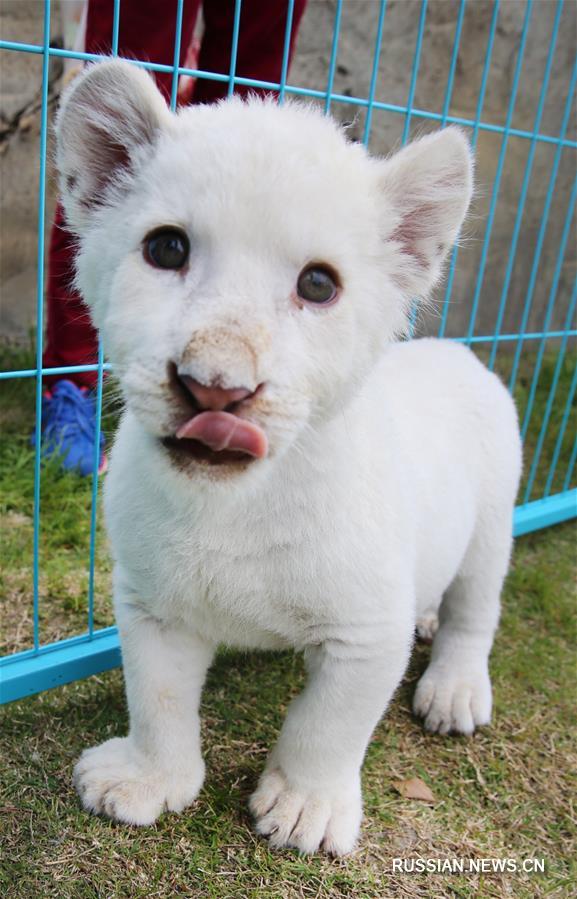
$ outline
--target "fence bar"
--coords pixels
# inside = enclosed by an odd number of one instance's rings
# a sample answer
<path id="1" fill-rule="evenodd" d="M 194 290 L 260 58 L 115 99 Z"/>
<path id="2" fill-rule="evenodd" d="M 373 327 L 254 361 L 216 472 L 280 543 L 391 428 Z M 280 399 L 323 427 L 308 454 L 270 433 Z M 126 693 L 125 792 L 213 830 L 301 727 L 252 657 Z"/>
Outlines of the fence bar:
<path id="1" fill-rule="evenodd" d="M 466 3 L 466 0 L 461 0 L 460 4 L 453 45 L 452 56 L 442 112 L 441 128 L 446 127 L 452 95 L 459 48 L 463 21 Z M 452 252 L 447 278 L 445 297 L 450 297 L 452 290 L 456 261 L 456 255 Z M 438 333 L 438 337 L 443 337 L 445 333 L 447 320 L 449 311 L 449 301 L 443 301 L 442 308 L 441 322 Z"/>
<path id="2" fill-rule="evenodd" d="M 499 11 L 499 0 L 495 0 L 487 45 L 483 70 L 477 103 L 475 120 L 471 123 L 473 127 L 473 133 L 471 139 L 471 149 L 475 151 L 477 142 L 486 90 Z M 452 275 L 447 281 L 443 303 L 443 308 L 445 316 L 445 325 L 449 312 L 449 307 L 453 284 Z M 454 274 L 460 246 L 456 243 L 451 254 L 450 267 L 450 272 Z M 445 122 L 452 121 L 451 117 L 445 114 L 442 118 Z"/>
<path id="3" fill-rule="evenodd" d="M 173 70 L 171 87 L 170 106 L 172 111 L 176 111 L 178 96 L 179 72 L 180 55 L 181 51 L 182 30 L 183 8 L 183 0 L 177 0 L 174 50 L 173 59 Z"/>
<path id="4" fill-rule="evenodd" d="M 502 135 L 505 130 L 504 126 L 464 117 L 448 115 L 446 122 Z M 92 54 L 70 51 L 59 48 L 48 48 L 51 56 L 97 62 L 109 58 L 103 54 Z M 184 67 L 179 67 L 178 74 L 196 78 L 217 81 L 225 83 L 229 81 L 229 74 L 212 72 Z M 293 95 L 326 101 L 326 91 L 285 84 L 284 91 Z M 273 91 L 279 91 L 282 83 L 236 76 L 235 84 Z M 0 40 L 0 50 L 4 49 L 42 54 L 43 46 Z M 577 141 L 563 137 L 541 134 L 536 138 L 540 142 L 577 150 Z M 369 105 L 369 99 L 332 93 L 331 101 L 343 104 L 364 107 Z M 148 71 L 172 73 L 174 66 L 130 59 L 131 63 Z M 395 113 L 405 116 L 408 110 L 406 106 L 374 100 L 372 105 L 376 110 Z M 443 119 L 443 114 L 415 107 L 411 111 L 411 116 L 440 123 Z M 529 139 L 533 138 L 533 132 L 522 129 L 511 128 L 509 135 Z"/>
<path id="5" fill-rule="evenodd" d="M 375 106 L 375 95 L 377 82 L 383 32 L 385 18 L 387 5 L 387 0 L 380 0 L 379 15 L 373 60 L 373 65 L 369 90 L 367 101 L 367 108 L 363 138 L 363 142 L 367 147 L 369 140 L 372 121 L 373 110 Z"/>
<path id="6" fill-rule="evenodd" d="M 44 266 L 44 252 L 46 181 L 46 158 L 48 119 L 49 48 L 50 36 L 50 0 L 45 0 L 43 28 L 44 52 L 43 56 L 42 79 L 39 192 L 37 263 L 37 302 L 36 306 L 37 324 L 36 350 L 35 433 L 34 492 L 33 553 L 33 630 L 34 650 L 38 650 L 40 644 L 39 635 L 39 572 L 41 480 L 41 462 L 42 376 L 43 332 Z"/>
<path id="7" fill-rule="evenodd" d="M 0 660 L 0 703 L 5 703 L 119 666 L 122 662 L 117 630 L 114 626 L 95 632 L 93 636 L 76 637 L 43 647 L 36 653 L 26 652 L 18 653 Z"/>
<path id="8" fill-rule="evenodd" d="M 102 420 L 103 372 L 104 359 L 102 342 L 100 337 L 98 342 L 97 385 L 95 405 L 96 411 L 95 443 L 94 447 L 92 472 L 89 550 L 88 601 L 88 631 L 91 638 L 94 632 L 94 598 L 96 546 L 97 534 L 96 530 L 97 524 L 98 494 L 100 458 L 100 447 Z M 119 25 L 120 5 L 119 0 L 114 0 L 113 34 L 112 41 L 112 56 L 118 56 Z M 177 0 L 181 4 L 183 0 Z"/>
<path id="9" fill-rule="evenodd" d="M 560 338 L 566 336 L 577 336 L 577 330 L 573 330 L 568 332 L 562 331 L 538 332 L 529 333 L 524 335 L 525 340 L 549 339 Z M 474 336 L 470 339 L 466 337 L 452 337 L 447 339 L 456 342 L 464 342 L 468 344 L 488 343 L 494 340 L 494 335 L 484 335 L 480 336 Z M 519 335 L 515 333 L 510 334 L 505 334 L 498 337 L 499 342 L 510 342 L 518 340 Z"/>
<path id="10" fill-rule="evenodd" d="M 102 415 L 103 375 L 103 350 L 102 341 L 99 341 L 98 352 L 98 375 L 96 401 L 96 422 L 92 477 L 90 531 L 89 554 L 88 612 L 88 629 L 91 637 L 94 631 L 94 593 L 96 544 L 97 534 L 96 530 L 97 522 L 98 494 L 100 454 L 101 423 Z"/>
<path id="11" fill-rule="evenodd" d="M 577 389 L 577 366 L 576 364 L 570 389 L 568 393 L 562 420 L 557 439 L 544 491 L 544 497 L 548 497 L 550 493 L 566 431 Z"/>
<path id="12" fill-rule="evenodd" d="M 37 368 L 0 372 L 0 380 L 4 380 L 18 378 L 36 377 L 39 371 L 41 376 L 75 373 L 95 371 L 99 370 L 98 363 L 74 366 L 67 366 L 48 368 L 41 367 L 40 370 Z M 106 363 L 102 366 L 104 372 L 111 369 L 110 364 Z"/>
<path id="13" fill-rule="evenodd" d="M 486 223 L 481 256 L 467 334 L 468 342 L 473 336 L 481 290 L 483 282 L 492 230 L 509 136 L 510 129 L 515 108 L 516 101 L 532 7 L 532 0 L 527 0 L 526 10 L 508 106 L 505 125 L 505 132 L 502 139 L 493 186 L 489 211 Z"/>
<path id="14" fill-rule="evenodd" d="M 227 94 L 230 96 L 234 94 L 236 69 L 238 50 L 238 46 L 242 0 L 235 0 L 235 7 L 231 51 L 229 77 L 229 82 Z"/>
<path id="15" fill-rule="evenodd" d="M 514 264 L 516 256 L 517 246 L 532 170 L 537 141 L 536 140 L 540 127 L 544 105 L 547 94 L 561 16 L 564 0 L 558 0 L 542 85 L 539 97 L 530 147 L 526 164 L 509 253 L 496 321 L 495 336 L 499 335 L 501 329 L 508 297 L 508 293 Z M 493 370 L 496 359 L 498 343 L 496 339 L 492 347 L 488 366 Z"/>
<path id="16" fill-rule="evenodd" d="M 404 124 L 401 142 L 401 146 L 405 146 L 409 136 L 412 106 L 415 92 L 421 53 L 422 43 L 427 7 L 427 0 L 421 0 L 421 9 L 417 36 L 413 60 L 409 93 L 407 101 L 407 112 Z M 409 325 L 409 338 L 413 337 L 419 306 L 418 300 L 416 298 L 412 303 Z"/>
<path id="17" fill-rule="evenodd" d="M 563 490 L 564 492 L 568 491 L 571 483 L 573 472 L 577 459 L 577 437 L 576 437 L 572 452 L 568 466 L 563 486 Z"/>
<path id="18" fill-rule="evenodd" d="M 514 536 L 518 537 L 530 532 L 569 520 L 577 515 L 577 489 L 546 498 L 539 499 L 516 508 L 514 515 Z"/>
<path id="19" fill-rule="evenodd" d="M 577 195 L 577 177 L 574 181 L 561 239 L 547 305 L 544 323 L 544 332 L 548 328 L 556 300 L 561 273 L 573 217 Z M 531 387 L 522 427 L 522 438 L 525 439 L 531 416 L 545 348 L 546 339 L 541 337 L 536 363 L 533 373 Z"/>
<path id="20" fill-rule="evenodd" d="M 548 187 L 531 270 L 520 330 L 519 340 L 516 349 L 509 385 L 509 390 L 513 391 L 516 381 L 519 362 L 524 340 L 524 332 L 526 328 L 532 306 L 532 302 L 546 229 L 548 224 L 549 214 L 561 157 L 562 148 L 560 144 L 556 151 Z M 567 129 L 573 104 L 572 102 L 575 85 L 577 78 L 577 59 L 574 66 L 566 102 L 560 134 L 564 136 Z"/>
<path id="21" fill-rule="evenodd" d="M 120 0 L 114 0 L 113 19 L 112 33 L 111 48 L 113 57 L 118 55 L 119 32 L 120 10 Z"/>
<path id="22" fill-rule="evenodd" d="M 458 59 L 458 55 L 465 9 L 466 5 L 466 0 L 460 0 L 460 3 L 456 27 L 448 79 L 442 113 L 441 127 L 445 127 L 447 122 L 450 105 L 452 97 L 456 67 Z"/>
<path id="23" fill-rule="evenodd" d="M 531 496 L 533 485 L 550 419 L 559 379 L 565 355 L 568 338 L 568 334 L 565 334 L 558 352 L 554 373 L 549 393 L 538 439 L 535 449 L 526 487 L 524 498 L 524 502 L 528 502 Z M 574 314 L 577 298 L 577 279 L 574 285 L 572 297 L 567 316 L 567 322 L 570 323 Z"/>
<path id="24" fill-rule="evenodd" d="M 411 78 L 408 98 L 407 101 L 407 110 L 402 137 L 402 147 L 406 144 L 409 136 L 412 108 L 415 93 L 421 54 L 423 36 L 427 9 L 427 4 L 428 0 L 422 0 L 421 5 L 421 9 L 416 44 L 413 59 Z"/>
<path id="25" fill-rule="evenodd" d="M 284 101 L 286 89 L 286 82 L 290 52 L 293 16 L 294 12 L 294 0 L 288 0 L 287 14 L 284 43 L 280 83 L 279 86 L 279 95 L 278 100 L 281 105 Z"/>
<path id="26" fill-rule="evenodd" d="M 100 458 L 100 447 L 102 420 L 103 372 L 104 360 L 102 342 L 100 337 L 98 342 L 97 381 L 97 387 L 95 403 L 96 411 L 95 443 L 94 447 L 92 472 L 89 550 L 88 603 L 88 632 L 91 638 L 94 632 L 94 598 L 96 546 L 97 534 L 96 530 L 97 524 L 98 493 Z M 114 0 L 112 47 L 112 56 L 118 56 L 120 0 Z M 183 0 L 177 0 L 181 4 Z"/>
<path id="27" fill-rule="evenodd" d="M 99 364 L 84 365 L 49 368 L 41 368 L 42 376 L 93 371 L 99 371 Z M 577 330 L 563 331 L 558 330 L 546 332 L 529 332 L 524 335 L 524 340 L 529 341 L 541 339 L 552 339 L 577 336 Z M 38 369 L 34 368 L 4 372 L 0 372 L 0 381 L 5 380 L 36 377 Z M 471 344 L 494 342 L 495 335 L 476 335 L 471 338 Z M 510 342 L 518 340 L 520 336 L 516 333 L 498 335 L 498 342 Z M 455 342 L 467 342 L 467 337 L 451 337 L 447 340 Z M 103 372 L 112 371 L 111 363 L 104 363 L 102 367 Z"/>
<path id="28" fill-rule="evenodd" d="M 335 18 L 333 28 L 333 34 L 327 84 L 325 106 L 324 108 L 325 114 L 329 114 L 330 110 L 331 100 L 338 53 L 338 45 L 340 33 L 340 29 L 342 9 L 342 0 L 337 0 L 337 4 L 335 12 Z"/>

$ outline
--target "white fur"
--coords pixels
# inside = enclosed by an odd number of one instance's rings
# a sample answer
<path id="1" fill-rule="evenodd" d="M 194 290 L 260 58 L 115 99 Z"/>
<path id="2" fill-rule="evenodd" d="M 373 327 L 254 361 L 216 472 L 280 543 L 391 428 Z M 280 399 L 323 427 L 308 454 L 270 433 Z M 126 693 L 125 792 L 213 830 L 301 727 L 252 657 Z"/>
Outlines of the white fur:
<path id="1" fill-rule="evenodd" d="M 335 123 L 309 108 L 253 100 L 167 112 L 148 75 L 118 60 L 93 67 L 67 92 L 58 121 L 58 161 L 67 216 L 80 239 L 78 282 L 121 380 L 126 405 L 105 485 L 106 514 L 116 563 L 115 598 L 130 713 L 130 735 L 85 752 L 75 768 L 75 781 L 86 808 L 130 823 L 149 824 L 165 809 L 179 811 L 194 801 L 204 778 L 197 714 L 202 684 L 216 645 L 295 649 L 304 651 L 310 681 L 291 708 L 251 803 L 257 829 L 275 845 L 345 854 L 355 845 L 361 821 L 360 769 L 369 738 L 405 671 L 418 615 L 432 637 L 437 611 L 440 622 L 429 667 L 417 687 L 414 708 L 431 731 L 470 733 L 491 718 L 488 662 L 511 545 L 512 513 L 520 470 L 520 445 L 514 404 L 498 379 L 461 346 L 432 339 L 393 343 L 406 329 L 407 311 L 416 292 L 424 298 L 440 274 L 443 259 L 458 233 L 471 196 L 472 166 L 466 139 L 454 128 L 425 138 L 388 160 L 370 159 L 363 147 L 349 143 Z M 173 465 L 158 439 L 178 427 L 165 378 L 169 359 L 198 381 L 250 388 L 265 384 L 249 415 L 269 437 L 269 455 L 237 472 L 196 463 L 184 471 Z M 177 223 L 192 237 L 191 263 L 185 274 L 153 269 L 142 258 L 141 242 L 150 228 Z M 312 308 L 293 301 L 298 272 L 310 261 L 328 262 L 342 275 L 342 297 L 330 308 Z"/>

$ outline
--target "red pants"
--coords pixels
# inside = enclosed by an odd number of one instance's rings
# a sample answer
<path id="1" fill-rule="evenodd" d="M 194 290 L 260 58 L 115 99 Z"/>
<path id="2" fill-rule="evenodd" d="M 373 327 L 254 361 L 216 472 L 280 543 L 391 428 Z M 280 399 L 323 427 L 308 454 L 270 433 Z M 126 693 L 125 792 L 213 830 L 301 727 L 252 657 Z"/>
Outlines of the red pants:
<path id="1" fill-rule="evenodd" d="M 48 264 L 46 349 L 43 358 L 44 368 L 95 363 L 97 356 L 97 337 L 80 296 L 72 288 L 74 254 L 71 235 L 66 231 L 62 207 L 58 204 L 51 235 Z M 242 77 L 275 82 L 280 81 L 288 0 L 242 0 L 236 74 Z M 177 1 L 173 0 L 122 0 L 120 5 L 118 50 L 120 55 L 168 65 L 173 65 Z M 229 72 L 235 5 L 234 0 L 203 0 L 204 27 L 198 69 L 225 74 Z M 86 34 L 86 53 L 109 53 L 111 49 L 113 18 L 113 0 L 89 0 Z M 191 41 L 201 0 L 184 0 L 180 61 L 182 66 Z M 227 95 L 228 83 L 198 79 L 195 84 L 192 103 L 212 102 Z M 298 28 L 307 0 L 295 0 L 291 38 L 291 57 Z M 69 375 L 80 386 L 95 386 L 97 376 L 94 371 Z M 154 73 L 159 87 L 168 99 L 171 90 L 172 73 Z M 250 89 L 236 85 L 235 93 L 245 93 Z M 49 376 L 44 381 L 53 382 L 63 376 Z"/>

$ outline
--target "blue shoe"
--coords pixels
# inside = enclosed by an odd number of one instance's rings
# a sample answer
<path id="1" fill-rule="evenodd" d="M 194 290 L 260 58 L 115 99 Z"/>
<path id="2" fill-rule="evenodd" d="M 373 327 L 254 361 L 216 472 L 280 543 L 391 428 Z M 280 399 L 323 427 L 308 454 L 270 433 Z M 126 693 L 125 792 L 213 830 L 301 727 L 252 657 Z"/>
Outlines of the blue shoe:
<path id="1" fill-rule="evenodd" d="M 90 475 L 93 470 L 96 433 L 96 406 L 94 394 L 85 388 L 80 388 L 70 380 L 59 380 L 51 391 L 44 394 L 42 402 L 42 455 L 46 457 L 55 455 L 60 456 L 64 469 L 74 471 L 84 476 Z M 100 437 L 100 452 L 99 473 L 106 471 L 107 461 L 104 451 L 105 439 L 101 432 Z M 34 447 L 36 440 L 34 431 L 30 442 Z"/>

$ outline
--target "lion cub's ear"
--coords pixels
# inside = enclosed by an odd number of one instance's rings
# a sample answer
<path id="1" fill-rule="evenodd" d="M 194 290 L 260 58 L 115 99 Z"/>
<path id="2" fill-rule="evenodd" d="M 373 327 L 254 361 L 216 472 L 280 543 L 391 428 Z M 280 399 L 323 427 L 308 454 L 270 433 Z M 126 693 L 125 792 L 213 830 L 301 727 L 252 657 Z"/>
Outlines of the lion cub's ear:
<path id="1" fill-rule="evenodd" d="M 473 188 L 473 159 L 468 140 L 460 129 L 451 127 L 416 141 L 382 163 L 379 182 L 386 209 L 382 227 L 385 240 L 394 246 L 392 277 L 407 296 L 425 296 L 440 276 L 443 261 L 457 237 L 471 200 Z"/>
<path id="2" fill-rule="evenodd" d="M 56 158 L 60 179 L 60 188 L 68 225 L 74 233 L 82 234 L 89 224 L 91 215 L 95 209 L 113 200 L 115 191 L 122 191 L 139 165 L 150 153 L 164 128 L 169 127 L 171 115 L 151 76 L 127 61 L 116 59 L 89 66 L 64 93 L 56 123 L 57 150 Z"/>

